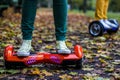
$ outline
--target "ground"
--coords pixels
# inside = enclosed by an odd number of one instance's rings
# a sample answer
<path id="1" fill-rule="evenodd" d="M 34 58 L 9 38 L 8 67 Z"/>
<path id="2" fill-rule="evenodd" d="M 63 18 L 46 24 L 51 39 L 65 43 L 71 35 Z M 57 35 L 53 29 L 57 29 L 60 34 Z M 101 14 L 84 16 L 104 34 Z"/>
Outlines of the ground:
<path id="1" fill-rule="evenodd" d="M 17 69 L 13 69 L 7 70 L 4 68 L 3 61 L 3 51 L 6 45 L 11 44 L 15 47 L 15 51 L 16 50 L 20 47 L 21 41 L 21 35 L 20 24 L 21 14 L 17 13 L 13 13 L 11 9 L 9 9 L 9 12 L 6 11 L 3 18 L 0 18 L 0 80 L 62 80 L 111 80 L 120 80 L 120 30 L 116 33 L 110 35 L 108 34 L 104 34 L 103 36 L 97 37 L 92 37 L 88 32 L 88 26 L 89 24 L 93 19 L 84 15 L 85 14 L 74 14 L 69 13 L 68 18 L 68 25 L 67 40 L 66 42 L 68 46 L 72 51 L 73 47 L 73 46 L 77 44 L 82 46 L 83 48 L 83 52 L 85 56 L 83 63 L 83 68 L 81 69 L 74 69 L 73 67 L 69 67 L 65 68 L 59 65 L 45 64 L 43 64 L 35 65 L 29 68 Z M 38 10 L 35 23 L 35 28 L 34 32 L 32 45 L 33 47 L 32 51 L 50 51 L 50 49 L 54 49 L 55 47 L 54 23 L 53 18 L 52 11 L 50 10 L 46 10 L 40 11 Z"/>

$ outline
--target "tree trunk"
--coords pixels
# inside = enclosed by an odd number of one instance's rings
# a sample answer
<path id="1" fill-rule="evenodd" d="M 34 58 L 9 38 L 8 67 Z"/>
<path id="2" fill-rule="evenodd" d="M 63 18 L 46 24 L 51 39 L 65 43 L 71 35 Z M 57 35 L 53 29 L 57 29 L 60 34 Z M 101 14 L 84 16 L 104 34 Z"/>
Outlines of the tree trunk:
<path id="1" fill-rule="evenodd" d="M 87 11 L 87 0 L 83 0 L 83 12 L 86 13 Z"/>

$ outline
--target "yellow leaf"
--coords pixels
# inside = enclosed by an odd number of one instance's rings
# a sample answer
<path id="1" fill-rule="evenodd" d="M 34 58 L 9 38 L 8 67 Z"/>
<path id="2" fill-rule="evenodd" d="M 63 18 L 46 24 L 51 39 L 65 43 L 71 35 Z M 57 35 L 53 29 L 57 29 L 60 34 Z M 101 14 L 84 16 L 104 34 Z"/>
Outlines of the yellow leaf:
<path id="1" fill-rule="evenodd" d="M 100 41 L 106 41 L 106 37 L 99 37 L 95 38 L 95 40 Z"/>
<path id="2" fill-rule="evenodd" d="M 48 49 L 53 49 L 53 46 L 51 45 L 46 45 L 45 47 Z"/>
<path id="3" fill-rule="evenodd" d="M 38 43 L 42 43 L 42 40 L 38 40 Z"/>
<path id="4" fill-rule="evenodd" d="M 66 75 L 68 74 L 62 74 L 64 75 L 61 75 L 58 77 L 62 79 L 60 80 L 72 80 L 72 76 Z"/>
<path id="5" fill-rule="evenodd" d="M 37 75 L 41 74 L 40 73 L 40 70 L 38 68 L 34 68 L 32 71 L 32 74 Z"/>
<path id="6" fill-rule="evenodd" d="M 114 68 L 108 68 L 110 69 L 107 68 L 106 67 L 105 72 L 110 72 L 110 73 L 114 71 Z"/>
<path id="7" fill-rule="evenodd" d="M 83 70 L 88 71 L 94 70 L 94 68 L 83 68 Z"/>
<path id="8" fill-rule="evenodd" d="M 68 74 L 73 75 L 77 75 L 79 73 L 75 72 L 71 72 Z"/>
<path id="9" fill-rule="evenodd" d="M 66 42 L 66 44 L 68 47 L 72 47 L 74 45 L 70 42 Z"/>
<path id="10" fill-rule="evenodd" d="M 44 79 L 45 76 L 43 75 L 39 75 L 40 80 L 41 79 Z"/>
<path id="11" fill-rule="evenodd" d="M 52 76 L 53 74 L 45 70 L 42 70 L 42 74 L 43 73 L 47 76 Z"/>
<path id="12" fill-rule="evenodd" d="M 29 69 L 25 68 L 21 71 L 22 74 L 26 74 L 28 70 Z"/>
<path id="13" fill-rule="evenodd" d="M 102 54 L 99 56 L 101 56 L 107 59 L 113 59 L 111 57 L 107 55 Z"/>
<path id="14" fill-rule="evenodd" d="M 102 63 L 108 63 L 103 59 L 99 58 L 99 61 Z"/>

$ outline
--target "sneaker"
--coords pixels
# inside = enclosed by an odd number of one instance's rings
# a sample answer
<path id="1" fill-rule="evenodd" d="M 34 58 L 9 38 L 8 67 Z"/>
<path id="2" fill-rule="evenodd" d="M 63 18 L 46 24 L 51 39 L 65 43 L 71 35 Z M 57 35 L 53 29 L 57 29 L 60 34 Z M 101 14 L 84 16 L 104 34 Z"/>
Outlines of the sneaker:
<path id="1" fill-rule="evenodd" d="M 101 19 L 100 22 L 105 28 L 110 29 L 111 29 L 110 25 L 109 25 L 106 23 L 105 22 L 106 20 Z"/>
<path id="2" fill-rule="evenodd" d="M 57 43 L 57 52 L 63 54 L 70 54 L 71 52 L 72 51 L 68 49 L 65 43 L 65 41 L 59 41 L 55 42 Z"/>
<path id="3" fill-rule="evenodd" d="M 29 56 L 30 54 L 31 44 L 31 40 L 23 40 L 22 46 L 20 48 L 17 53 L 17 56 Z"/>
<path id="4" fill-rule="evenodd" d="M 104 20 L 106 24 L 107 24 L 112 27 L 118 27 L 116 25 L 116 21 L 114 20 L 113 19 L 114 23 L 113 23 L 108 20 Z"/>

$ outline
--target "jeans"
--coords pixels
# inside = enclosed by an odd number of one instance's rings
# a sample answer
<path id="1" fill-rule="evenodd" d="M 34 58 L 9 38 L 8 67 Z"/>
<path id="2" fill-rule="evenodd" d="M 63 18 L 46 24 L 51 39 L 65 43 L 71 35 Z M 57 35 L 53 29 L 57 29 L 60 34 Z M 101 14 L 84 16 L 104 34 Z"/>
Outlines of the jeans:
<path id="1" fill-rule="evenodd" d="M 22 13 L 21 27 L 22 31 L 23 40 L 31 40 L 32 38 L 32 36 L 34 28 L 34 23 L 36 14 L 37 4 L 37 0 L 23 0 Z M 55 30 L 56 40 L 64 40 L 66 39 L 67 25 L 67 0 L 53 0 L 53 10 L 54 18 L 55 26 Z"/>

